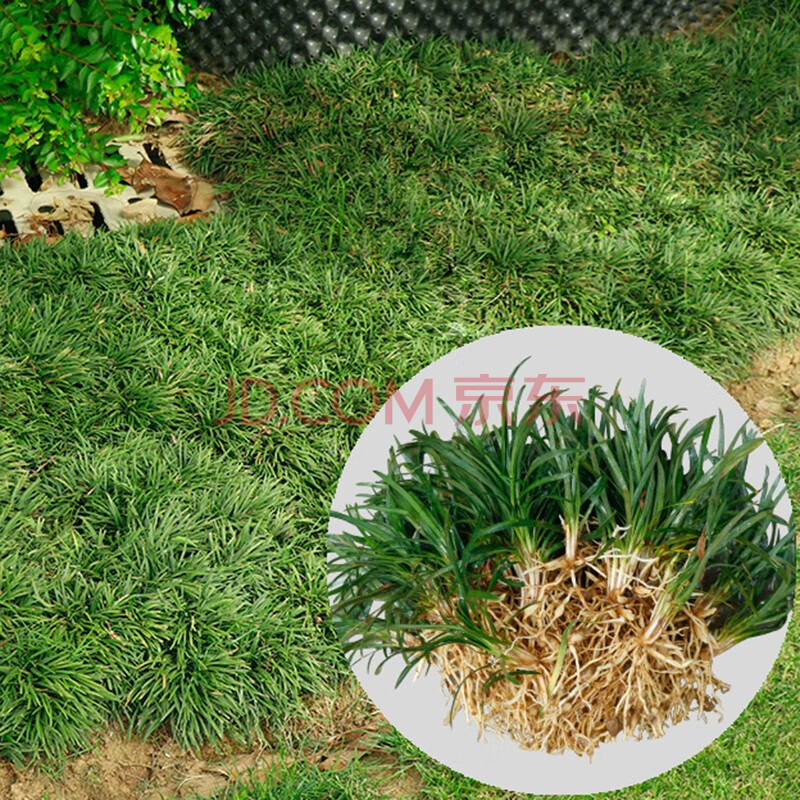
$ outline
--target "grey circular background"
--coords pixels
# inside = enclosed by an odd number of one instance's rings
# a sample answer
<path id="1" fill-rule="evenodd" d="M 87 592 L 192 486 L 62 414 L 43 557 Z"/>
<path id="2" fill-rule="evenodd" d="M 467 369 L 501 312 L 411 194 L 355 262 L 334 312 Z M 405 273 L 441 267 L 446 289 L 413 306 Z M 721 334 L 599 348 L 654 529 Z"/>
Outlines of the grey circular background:
<path id="1" fill-rule="evenodd" d="M 715 674 L 732 686 L 722 699 L 723 719 L 709 713 L 707 720 L 692 719 L 669 728 L 660 740 L 616 741 L 599 746 L 592 760 L 570 753 L 556 755 L 524 750 L 510 739 L 489 733 L 481 739 L 460 713 L 450 727 L 444 723 L 451 702 L 434 668 L 394 687 L 404 662 L 398 657 L 388 661 L 378 675 L 369 670 L 366 659 L 353 658 L 352 667 L 363 688 L 387 719 L 408 739 L 438 761 L 470 777 L 506 790 L 544 794 L 590 793 L 613 790 L 646 780 L 687 760 L 717 738 L 744 710 L 768 675 L 786 634 L 784 629 L 743 642 L 715 659 Z M 507 379 L 522 359 L 529 358 L 517 374 L 513 393 L 522 388 L 522 379 L 543 373 L 556 377 L 583 377 L 584 384 L 559 384 L 572 396 L 598 384 L 611 392 L 618 383 L 623 397 L 637 394 L 644 379 L 647 396 L 658 406 L 679 406 L 686 409 L 685 416 L 691 423 L 722 412 L 727 440 L 750 419 L 726 391 L 696 366 L 654 343 L 618 331 L 580 326 L 553 326 L 510 330 L 464 345 L 429 365 L 398 390 L 408 407 L 426 384 L 432 389 L 433 416 L 426 422 L 424 402 L 407 420 L 395 402 L 390 423 L 384 406 L 363 432 L 349 458 L 338 485 L 332 509 L 343 511 L 358 500 L 377 470 L 384 470 L 394 440 L 407 441 L 410 431 L 425 426 L 449 436 L 456 426 L 437 401 L 439 397 L 457 411 L 464 405 L 457 397 L 456 378 L 475 378 L 482 374 Z M 765 443 L 750 456 L 747 475 L 753 483 L 760 486 L 766 468 L 773 479 L 780 475 L 776 460 Z M 489 404 L 489 424 L 501 421 L 498 402 Z M 787 520 L 791 514 L 791 502 L 785 495 L 777 511 Z M 329 531 L 336 534 L 346 527 L 341 521 L 331 520 Z"/>

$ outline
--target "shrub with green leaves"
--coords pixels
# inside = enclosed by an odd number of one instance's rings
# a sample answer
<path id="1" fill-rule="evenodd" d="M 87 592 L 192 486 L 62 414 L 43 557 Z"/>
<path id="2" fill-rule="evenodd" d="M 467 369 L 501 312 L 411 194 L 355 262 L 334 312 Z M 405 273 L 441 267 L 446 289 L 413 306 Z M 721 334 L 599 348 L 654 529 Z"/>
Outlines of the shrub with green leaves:
<path id="1" fill-rule="evenodd" d="M 140 130 L 148 119 L 158 120 L 166 109 L 182 107 L 193 92 L 169 20 L 188 26 L 209 13 L 194 0 L 167 0 L 164 4 L 142 0 L 88 0 L 84 2 L 11 0 L 0 5 L 0 59 L 5 66 L 0 75 L 0 177 L 14 167 L 35 165 L 57 172 L 75 171 L 91 161 L 113 169 L 125 163 L 110 142 L 111 135 L 96 132 L 97 118 L 108 118 L 129 124 L 133 132 Z M 108 171 L 103 176 L 113 181 L 115 173 Z"/>
<path id="2" fill-rule="evenodd" d="M 520 414 L 520 404 L 502 425 L 476 432 L 469 417 L 449 440 L 422 430 L 392 451 L 386 471 L 377 478 L 366 501 L 334 515 L 349 527 L 331 538 L 333 591 L 336 622 L 350 650 L 405 657 L 402 681 L 416 665 L 435 664 L 453 695 L 453 711 L 461 708 L 481 724 L 511 735 L 524 747 L 591 754 L 596 746 L 622 733 L 627 737 L 661 736 L 665 727 L 716 707 L 727 688 L 712 672 L 713 657 L 742 641 L 780 628 L 787 620 L 795 585 L 794 525 L 780 516 L 778 505 L 783 493 L 777 480 L 753 486 L 747 468 L 749 455 L 763 442 L 744 427 L 726 442 L 722 415 L 689 425 L 675 408 L 658 408 L 642 393 L 627 402 L 618 392 L 608 396 L 595 386 L 573 416 L 545 396 Z"/>

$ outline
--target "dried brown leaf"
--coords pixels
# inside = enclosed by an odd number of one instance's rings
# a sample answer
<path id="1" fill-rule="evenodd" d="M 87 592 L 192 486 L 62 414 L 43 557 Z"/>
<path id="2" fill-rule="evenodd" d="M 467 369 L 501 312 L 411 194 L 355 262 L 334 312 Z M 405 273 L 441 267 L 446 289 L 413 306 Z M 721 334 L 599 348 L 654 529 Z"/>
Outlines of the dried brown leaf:
<path id="1" fill-rule="evenodd" d="M 137 193 L 149 188 L 153 189 L 156 197 L 161 201 L 173 207 L 181 214 L 191 210 L 191 201 L 192 195 L 191 180 L 188 176 L 180 174 L 169 168 L 155 165 L 145 158 L 138 167 L 132 177 L 132 184 Z"/>
<path id="2" fill-rule="evenodd" d="M 74 230 L 84 234 L 88 233 L 93 227 L 94 208 L 88 200 L 72 195 L 63 196 L 55 195 L 48 198 L 47 203 L 53 210 L 35 212 L 27 215 L 27 220 L 33 231 L 38 233 L 42 232 L 51 236 L 59 234 L 59 224 L 64 231 Z"/>
<path id="3" fill-rule="evenodd" d="M 193 119 L 192 115 L 176 110 L 167 111 L 163 118 L 163 122 L 168 123 L 188 123 L 194 120 Z"/>
<path id="4" fill-rule="evenodd" d="M 193 178 L 191 184 L 191 193 L 189 211 L 203 212 L 209 209 L 213 202 L 215 195 L 214 187 L 208 182 L 202 179 Z"/>
<path id="5" fill-rule="evenodd" d="M 574 60 L 573 56 L 567 52 L 563 51 L 558 51 L 551 54 L 550 59 L 551 63 L 555 65 L 559 66 L 563 64 L 571 64 Z"/>
<path id="6" fill-rule="evenodd" d="M 123 218 L 139 222 L 147 222 L 159 217 L 157 200 L 154 198 L 146 198 L 129 204 L 122 209 L 121 214 Z M 145 252 L 143 246 L 139 242 L 141 251 Z"/>

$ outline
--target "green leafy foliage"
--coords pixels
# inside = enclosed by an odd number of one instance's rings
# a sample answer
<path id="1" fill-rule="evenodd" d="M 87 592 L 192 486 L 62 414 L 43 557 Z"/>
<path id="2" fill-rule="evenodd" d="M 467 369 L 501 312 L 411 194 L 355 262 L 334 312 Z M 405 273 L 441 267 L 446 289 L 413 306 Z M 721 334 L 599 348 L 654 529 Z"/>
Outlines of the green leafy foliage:
<path id="1" fill-rule="evenodd" d="M 0 6 L 0 58 L 5 67 L 0 73 L 0 175 L 17 166 L 33 164 L 58 172 L 76 170 L 83 164 L 94 161 L 112 169 L 123 164 L 109 137 L 93 131 L 93 118 L 108 118 L 130 124 L 134 131 L 139 130 L 149 118 L 158 119 L 165 109 L 182 107 L 193 94 L 169 20 L 188 26 L 209 13 L 194 0 L 168 0 L 164 5 L 143 0 L 89 0 L 83 3 L 60 0 L 30 3 L 25 0 L 13 0 Z"/>
<path id="2" fill-rule="evenodd" d="M 414 665 L 444 644 L 456 642 L 482 648 L 498 658 L 510 643 L 480 623 L 482 606 L 521 582 L 530 564 L 558 559 L 574 564 L 578 542 L 589 542 L 614 555 L 614 580 L 608 583 L 612 598 L 631 589 L 631 558 L 655 558 L 668 569 L 651 625 L 663 624 L 685 606 L 703 598 L 718 610 L 708 625 L 725 647 L 784 625 L 795 589 L 795 529 L 775 512 L 782 494 L 776 481 L 757 490 L 745 477 L 748 456 L 762 441 L 743 428 L 726 442 L 723 420 L 709 417 L 691 426 L 678 419 L 681 408 L 658 409 L 641 393 L 627 402 L 617 391 L 609 396 L 594 387 L 572 415 L 546 395 L 522 410 L 518 400 L 510 421 L 477 433 L 471 426 L 477 407 L 450 439 L 422 430 L 391 451 L 386 472 L 379 475 L 365 501 L 333 516 L 348 523 L 348 530 L 331 537 L 334 613 L 348 649 L 384 651 L 388 657 L 402 653 L 408 662 L 402 679 Z M 457 619 L 430 620 L 430 610 L 454 607 Z M 718 430 L 718 447 L 708 445 L 715 426 Z"/>

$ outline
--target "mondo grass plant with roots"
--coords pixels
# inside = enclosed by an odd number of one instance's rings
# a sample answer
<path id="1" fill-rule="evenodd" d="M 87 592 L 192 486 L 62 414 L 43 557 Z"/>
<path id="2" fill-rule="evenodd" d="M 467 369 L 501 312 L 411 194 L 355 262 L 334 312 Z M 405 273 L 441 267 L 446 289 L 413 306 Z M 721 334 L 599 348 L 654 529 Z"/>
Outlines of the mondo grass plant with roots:
<path id="1" fill-rule="evenodd" d="M 682 408 L 659 408 L 645 398 L 644 387 L 632 401 L 594 387 L 572 415 L 562 408 L 553 392 L 522 408 L 519 398 L 511 411 L 507 388 L 501 425 L 474 427 L 478 405 L 449 440 L 423 429 L 395 447 L 362 502 L 332 516 L 346 523 L 344 532 L 331 535 L 329 568 L 334 619 L 347 651 L 406 659 L 398 683 L 415 670 L 434 665 L 453 698 L 450 719 L 461 709 L 483 729 L 510 735 L 524 748 L 591 755 L 597 746 L 620 735 L 626 738 L 660 737 L 668 725 L 721 708 L 721 696 L 729 687 L 714 675 L 713 658 L 743 640 L 782 628 L 791 609 L 795 579 L 794 523 L 779 516 L 780 478 L 756 487 L 746 477 L 748 457 L 762 441 L 744 427 L 726 444 L 721 414 L 691 425 L 680 419 Z"/>

